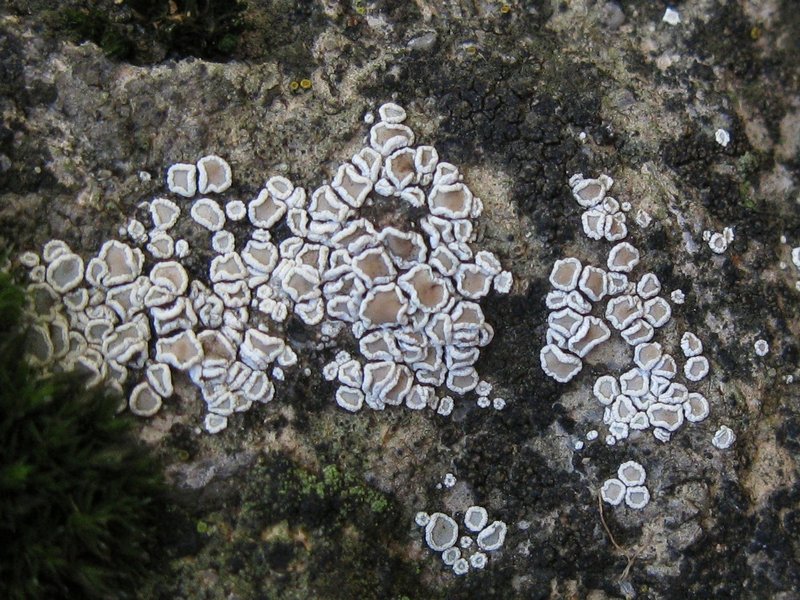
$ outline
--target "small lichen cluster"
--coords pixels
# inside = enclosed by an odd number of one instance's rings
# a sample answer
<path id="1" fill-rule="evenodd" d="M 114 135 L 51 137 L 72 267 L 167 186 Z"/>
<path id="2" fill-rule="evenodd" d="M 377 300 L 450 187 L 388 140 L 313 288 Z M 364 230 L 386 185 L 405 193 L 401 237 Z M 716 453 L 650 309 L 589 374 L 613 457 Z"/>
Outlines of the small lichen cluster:
<path id="1" fill-rule="evenodd" d="M 488 562 L 488 553 L 499 550 L 504 543 L 507 530 L 506 524 L 502 521 L 489 522 L 488 512 L 482 506 L 471 506 L 464 512 L 463 521 L 468 534 L 460 536 L 458 524 L 452 517 L 440 512 L 430 514 L 423 512 L 416 513 L 415 521 L 418 526 L 425 528 L 425 540 L 430 549 L 441 553 L 442 562 L 451 568 L 456 575 L 464 575 L 472 569 L 483 570 Z"/>
<path id="2" fill-rule="evenodd" d="M 618 467 L 617 478 L 606 479 L 601 488 L 601 496 L 604 501 L 613 506 L 621 504 L 623 500 L 628 507 L 635 509 L 640 509 L 647 505 L 650 499 L 649 489 L 645 486 L 646 472 L 642 465 L 634 461 L 627 461 Z"/>
<path id="3" fill-rule="evenodd" d="M 693 332 L 684 332 L 679 345 L 684 359 L 681 369 L 674 357 L 654 339 L 658 330 L 666 325 L 672 317 L 672 306 L 662 295 L 662 284 L 654 273 L 644 273 L 636 281 L 630 277 L 640 262 L 640 252 L 631 244 L 621 240 L 627 236 L 625 212 L 631 209 L 629 202 L 621 204 L 606 194 L 614 181 L 606 175 L 587 180 L 580 174 L 569 179 L 573 197 L 586 209 L 582 217 L 583 230 L 590 239 L 618 242 L 607 252 L 606 269 L 583 263 L 575 257 L 556 260 L 550 275 L 551 290 L 544 301 L 550 310 L 546 342 L 540 353 L 541 365 L 546 374 L 562 383 L 570 381 L 581 371 L 584 358 L 594 349 L 610 339 L 612 329 L 619 331 L 622 340 L 633 349 L 632 366 L 618 374 L 604 374 L 596 379 L 592 388 L 594 396 L 604 408 L 603 422 L 608 428 L 605 442 L 611 446 L 639 432 L 650 429 L 658 440 L 665 442 L 686 422 L 697 423 L 707 418 L 711 409 L 705 396 L 677 380 L 682 376 L 688 384 L 700 382 L 709 373 L 709 361 L 703 354 L 703 343 Z M 614 505 L 620 504 L 624 497 L 631 508 L 643 508 L 649 500 L 649 493 L 639 491 L 635 483 L 627 486 L 635 498 L 627 499 L 625 486 L 612 479 L 603 488 L 603 499 Z M 600 315 L 593 315 L 596 304 L 604 301 L 605 305 Z M 682 300 L 684 294 L 675 289 L 671 298 Z M 593 429 L 586 437 L 591 441 L 598 436 Z"/>

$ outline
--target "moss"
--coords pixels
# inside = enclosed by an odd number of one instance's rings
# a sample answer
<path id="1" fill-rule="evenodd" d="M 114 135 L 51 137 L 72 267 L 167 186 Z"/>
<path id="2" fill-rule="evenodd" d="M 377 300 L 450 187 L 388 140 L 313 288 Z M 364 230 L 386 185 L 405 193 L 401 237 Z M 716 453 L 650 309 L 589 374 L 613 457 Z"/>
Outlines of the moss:
<path id="1" fill-rule="evenodd" d="M 737 170 L 742 179 L 748 179 L 759 172 L 759 170 L 763 161 L 763 157 L 752 151 L 748 151 L 739 157 L 736 163 Z"/>
<path id="2" fill-rule="evenodd" d="M 21 320 L 25 297 L 6 274 L 0 274 L 0 440 L 0 539 L 0 597 L 10 600 L 28 598 L 123 598 L 150 573 L 161 517 L 167 508 L 160 467 L 149 452 L 132 438 L 132 420 L 115 415 L 119 399 L 99 388 L 86 389 L 83 380 L 74 374 L 47 375 L 29 366 L 18 350 L 26 331 Z"/>
<path id="3" fill-rule="evenodd" d="M 144 21 L 159 41 L 167 47 L 167 53 L 179 56 L 194 56 L 210 59 L 226 59 L 238 48 L 238 40 L 243 28 L 241 17 L 244 5 L 238 1 L 220 0 L 126 0 L 138 16 Z"/>
<path id="4" fill-rule="evenodd" d="M 294 467 L 288 475 L 281 478 L 281 485 L 279 489 L 280 501 L 289 504 L 296 502 L 303 504 L 308 501 L 333 501 L 338 510 L 328 515 L 337 524 L 343 526 L 351 521 L 354 512 L 368 512 L 379 514 L 388 511 L 390 504 L 388 498 L 383 494 L 365 485 L 353 473 L 340 471 L 335 464 L 324 466 L 319 476 L 300 467 Z"/>
<path id="5" fill-rule="evenodd" d="M 202 534 L 208 534 L 212 532 L 212 528 L 209 524 L 202 520 L 197 522 L 196 529 L 197 533 Z"/>
<path id="6" fill-rule="evenodd" d="M 76 2 L 57 11 L 43 11 L 44 20 L 57 32 L 62 32 L 75 43 L 90 41 L 96 44 L 111 58 L 139 63 L 148 63 L 168 57 L 194 56 L 212 60 L 224 60 L 234 55 L 238 49 L 243 27 L 241 15 L 245 5 L 227 0 L 127 0 L 120 2 L 101 0 L 100 2 L 86 3 Z"/>
<path id="7" fill-rule="evenodd" d="M 238 46 L 238 36 L 231 34 L 226 34 L 218 41 L 217 48 L 221 53 L 229 55 L 234 53 Z"/>
<path id="8" fill-rule="evenodd" d="M 745 182 L 741 182 L 738 187 L 742 206 L 750 210 L 754 210 L 757 208 L 757 204 L 756 200 L 753 195 L 751 186 Z"/>
<path id="9" fill-rule="evenodd" d="M 104 11 L 97 9 L 88 9 L 66 8 L 60 14 L 60 26 L 70 34 L 73 41 L 78 43 L 86 41 L 95 42 L 110 58 L 125 60 L 132 58 L 134 54 L 135 44 L 126 34 L 122 26 L 112 22 Z"/>
<path id="10" fill-rule="evenodd" d="M 118 29 L 111 27 L 101 36 L 98 44 L 105 54 L 111 58 L 120 59 L 125 59 L 131 57 L 134 52 L 134 45 L 133 41 L 129 39 Z"/>
<path id="11" fill-rule="evenodd" d="M 319 3 L 306 0 L 249 0 L 241 16 L 243 24 L 243 28 L 239 50 L 241 56 L 253 59 L 279 61 L 289 76 L 300 78 L 314 68 L 315 62 L 311 52 L 315 38 L 330 22 Z"/>
<path id="12" fill-rule="evenodd" d="M 346 599 L 361 598 L 438 597 L 419 582 L 417 566 L 402 553 L 397 541 L 407 537 L 410 519 L 399 508 L 394 498 L 367 485 L 361 476 L 339 464 L 328 464 L 318 471 L 307 470 L 281 453 L 262 458 L 248 470 L 237 499 L 227 498 L 197 517 L 196 526 L 206 541 L 205 549 L 190 560 L 177 560 L 173 566 L 177 572 L 176 587 L 148 597 L 197 597 L 201 589 L 185 589 L 199 570 L 211 569 L 217 574 L 219 583 L 203 591 L 204 597 L 222 597 L 231 591 L 241 597 Z"/>

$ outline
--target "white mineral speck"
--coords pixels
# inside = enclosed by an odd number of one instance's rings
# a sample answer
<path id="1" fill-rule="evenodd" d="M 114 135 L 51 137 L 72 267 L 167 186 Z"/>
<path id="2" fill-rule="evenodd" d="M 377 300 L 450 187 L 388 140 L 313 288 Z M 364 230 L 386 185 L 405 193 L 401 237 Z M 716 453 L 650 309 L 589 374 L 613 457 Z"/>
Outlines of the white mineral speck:
<path id="1" fill-rule="evenodd" d="M 730 136 L 729 132 L 721 128 L 716 130 L 715 134 L 715 138 L 718 144 L 726 148 L 730 142 Z"/>
<path id="2" fill-rule="evenodd" d="M 756 354 L 761 357 L 765 356 L 769 351 L 769 345 L 767 341 L 763 339 L 760 339 L 755 342 L 754 346 Z"/>
<path id="3" fill-rule="evenodd" d="M 665 11 L 663 16 L 662 21 L 670 25 L 678 25 L 681 21 L 680 16 L 678 12 L 672 8 L 668 7 Z"/>

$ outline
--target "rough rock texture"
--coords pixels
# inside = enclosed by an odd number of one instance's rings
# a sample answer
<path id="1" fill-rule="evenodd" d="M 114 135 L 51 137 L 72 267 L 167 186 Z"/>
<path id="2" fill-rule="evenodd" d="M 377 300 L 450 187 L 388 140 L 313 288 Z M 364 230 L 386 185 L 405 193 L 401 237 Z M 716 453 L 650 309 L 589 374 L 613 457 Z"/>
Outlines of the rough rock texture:
<path id="1" fill-rule="evenodd" d="M 219 437 L 199 433 L 200 406 L 189 383 L 177 381 L 177 398 L 143 426 L 142 438 L 163 449 L 183 512 L 164 557 L 169 573 L 139 593 L 145 598 L 793 598 L 800 583 L 800 483 L 796 464 L 800 418 L 798 358 L 800 305 L 790 248 L 800 245 L 800 97 L 800 18 L 791 0 L 678 2 L 679 25 L 662 23 L 662 3 L 572 1 L 553 3 L 355 1 L 351 3 L 245 0 L 232 9 L 222 2 L 65 1 L 58 10 L 39 0 L 9 0 L 0 14 L 0 235 L 7 245 L 23 251 L 59 236 L 77 250 L 94 251 L 137 211 L 137 204 L 162 192 L 165 166 L 214 152 L 231 162 L 237 191 L 250 198 L 270 174 L 282 174 L 307 187 L 319 185 L 362 142 L 364 114 L 390 98 L 404 105 L 419 139 L 435 145 L 443 158 L 460 166 L 468 183 L 486 203 L 478 238 L 516 276 L 512 295 L 493 298 L 486 309 L 497 334 L 477 365 L 509 402 L 504 411 L 483 410 L 462 401 L 449 419 L 402 410 L 353 415 L 338 410 L 320 370 L 334 351 L 316 349 L 314 334 L 299 324 L 291 332 L 302 363 L 269 404 L 237 417 Z M 611 447 L 601 437 L 578 452 L 573 444 L 602 423 L 590 384 L 620 352 L 592 354 L 580 376 L 561 387 L 541 372 L 538 355 L 546 326 L 547 276 L 554 260 L 570 254 L 599 264 L 608 245 L 586 240 L 566 182 L 573 172 L 614 176 L 614 195 L 654 217 L 648 228 L 629 227 L 646 269 L 656 272 L 665 288 L 687 293 L 664 335 L 673 345 L 687 329 L 702 337 L 713 368 L 702 389 L 711 402 L 711 417 L 662 444 L 649 435 Z M 458 513 L 474 502 L 509 524 L 509 537 L 484 571 L 457 578 L 426 546 L 412 518 L 418 510 Z M 598 487 L 628 458 L 646 465 L 652 500 L 643 511 L 603 508 L 604 528 L 597 502 Z M 702 239 L 703 229 L 719 231 L 733 226 L 736 240 L 724 254 L 714 255 Z M 709 441 L 720 424 L 728 424 L 739 438 L 730 451 L 717 451 Z M 770 353 L 758 358 L 752 344 L 761 337 L 769 341 Z M 459 479 L 452 489 L 436 487 L 448 471 Z M 731 133 L 726 148 L 714 141 L 718 127 Z"/>

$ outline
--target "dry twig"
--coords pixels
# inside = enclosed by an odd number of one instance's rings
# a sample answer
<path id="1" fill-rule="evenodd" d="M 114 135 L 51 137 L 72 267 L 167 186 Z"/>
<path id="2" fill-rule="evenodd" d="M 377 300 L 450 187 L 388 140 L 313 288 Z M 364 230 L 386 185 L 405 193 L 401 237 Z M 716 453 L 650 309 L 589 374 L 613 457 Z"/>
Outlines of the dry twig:
<path id="1" fill-rule="evenodd" d="M 600 520 L 603 527 L 616 551 L 623 555 L 628 561 L 626 566 L 618 580 L 620 582 L 626 579 L 629 575 L 632 567 L 642 548 L 640 544 L 633 554 L 631 554 L 620 546 L 615 539 L 605 520 L 602 498 L 598 491 L 598 504 Z"/>

